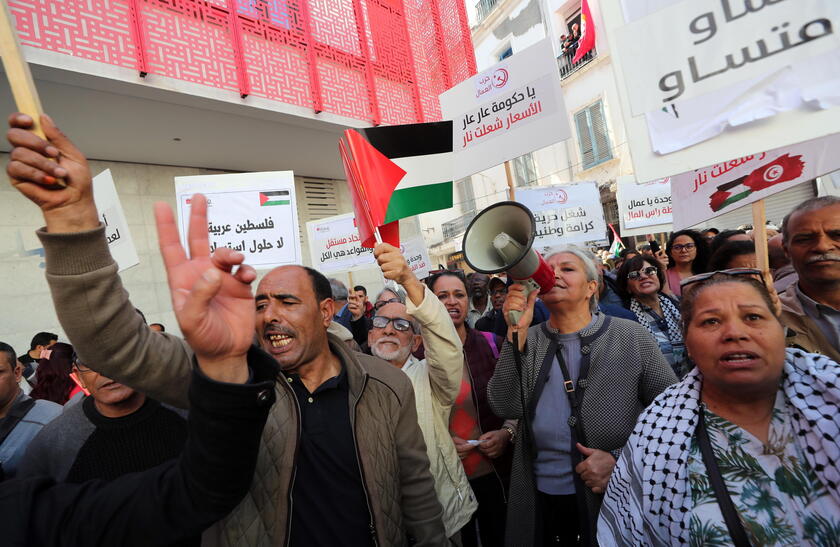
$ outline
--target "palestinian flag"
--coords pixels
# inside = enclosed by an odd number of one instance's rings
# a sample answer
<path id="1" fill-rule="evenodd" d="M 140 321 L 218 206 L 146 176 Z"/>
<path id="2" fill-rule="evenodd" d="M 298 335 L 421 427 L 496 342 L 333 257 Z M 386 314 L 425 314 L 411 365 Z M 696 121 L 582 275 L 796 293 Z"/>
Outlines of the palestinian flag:
<path id="1" fill-rule="evenodd" d="M 288 205 L 291 203 L 290 198 L 290 191 L 286 190 L 280 190 L 276 191 L 259 192 L 260 206 L 267 206 Z"/>
<path id="2" fill-rule="evenodd" d="M 452 125 L 451 121 L 390 126 L 345 131 L 348 147 L 340 146 L 357 217 L 360 222 L 360 235 L 365 246 L 373 246 L 375 229 L 384 227 L 397 220 L 426 212 L 453 207 L 453 189 L 452 176 L 453 168 Z"/>
<path id="3" fill-rule="evenodd" d="M 618 234 L 612 225 L 613 224 L 608 224 L 609 227 L 613 233 L 614 236 L 613 241 L 608 251 L 612 258 L 617 259 L 622 251 L 625 247 Z"/>
<path id="4" fill-rule="evenodd" d="M 726 207 L 743 199 L 755 192 L 801 177 L 805 166 L 801 155 L 792 156 L 785 154 L 772 161 L 755 169 L 749 174 L 718 186 L 716 190 L 710 197 L 710 207 L 714 213 Z"/>

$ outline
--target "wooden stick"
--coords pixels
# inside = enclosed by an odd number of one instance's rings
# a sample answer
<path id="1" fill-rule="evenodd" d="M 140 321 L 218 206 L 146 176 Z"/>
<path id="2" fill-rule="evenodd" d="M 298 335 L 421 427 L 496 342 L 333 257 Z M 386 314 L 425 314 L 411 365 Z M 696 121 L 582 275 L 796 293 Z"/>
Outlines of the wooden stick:
<path id="1" fill-rule="evenodd" d="M 769 266 L 766 225 L 766 213 L 764 200 L 760 200 L 752 204 L 753 222 L 753 236 L 756 252 L 757 266 L 763 273 L 766 278 L 769 273 Z"/>
<path id="2" fill-rule="evenodd" d="M 510 161 L 505 161 L 504 164 L 508 188 L 508 197 L 510 201 L 515 201 L 515 188 L 512 174 L 511 170 Z"/>
<path id="3" fill-rule="evenodd" d="M 40 117 L 43 111 L 39 97 L 28 64 L 24 58 L 17 36 L 13 17 L 9 9 L 7 1 L 3 0 L 0 12 L 0 54 L 3 64 L 18 110 L 22 113 L 29 115 L 34 121 L 31 131 L 46 141 L 45 135 L 41 126 Z M 65 181 L 59 179 L 56 184 L 62 187 L 66 187 Z"/>

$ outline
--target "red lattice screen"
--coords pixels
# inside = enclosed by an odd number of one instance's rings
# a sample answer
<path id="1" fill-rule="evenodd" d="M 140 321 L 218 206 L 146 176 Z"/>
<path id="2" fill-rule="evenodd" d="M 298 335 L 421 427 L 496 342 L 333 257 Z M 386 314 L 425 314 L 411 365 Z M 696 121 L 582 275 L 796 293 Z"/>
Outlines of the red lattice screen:
<path id="1" fill-rule="evenodd" d="M 407 123 L 440 119 L 437 94 L 475 73 L 475 61 L 463 0 L 8 0 L 16 19 L 20 40 L 25 45 L 133 69 L 145 75 L 169 77 L 261 97 L 380 124 Z"/>

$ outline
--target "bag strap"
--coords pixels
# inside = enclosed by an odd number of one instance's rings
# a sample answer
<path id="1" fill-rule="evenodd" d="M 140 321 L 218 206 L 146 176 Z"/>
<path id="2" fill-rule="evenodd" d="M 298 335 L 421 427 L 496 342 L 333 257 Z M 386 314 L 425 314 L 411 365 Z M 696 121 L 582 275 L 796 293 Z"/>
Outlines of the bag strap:
<path id="1" fill-rule="evenodd" d="M 1 446 L 10 433 L 14 430 L 17 425 L 26 415 L 35 404 L 35 400 L 31 398 L 26 398 L 13 406 L 3 420 L 0 420 L 0 444 Z"/>
<path id="2" fill-rule="evenodd" d="M 716 461 L 708 434 L 705 422 L 705 413 L 701 404 L 698 411 L 699 416 L 696 433 L 703 460 L 708 473 L 709 479 L 726 525 L 735 547 L 750 547 L 751 544 L 724 482 Z"/>

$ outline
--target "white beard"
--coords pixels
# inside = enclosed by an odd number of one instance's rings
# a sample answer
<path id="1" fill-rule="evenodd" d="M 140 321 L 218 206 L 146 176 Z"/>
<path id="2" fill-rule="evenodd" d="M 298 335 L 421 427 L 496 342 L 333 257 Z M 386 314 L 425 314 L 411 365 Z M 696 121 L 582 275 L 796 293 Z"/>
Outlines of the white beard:
<path id="1" fill-rule="evenodd" d="M 384 336 L 376 341 L 370 348 L 373 355 L 386 361 L 393 362 L 404 363 L 408 358 L 411 352 L 411 349 L 409 345 L 401 346 L 397 349 L 389 351 L 384 349 L 382 346 L 386 342 L 392 342 L 399 345 L 401 342 L 398 338 L 390 336 Z"/>

